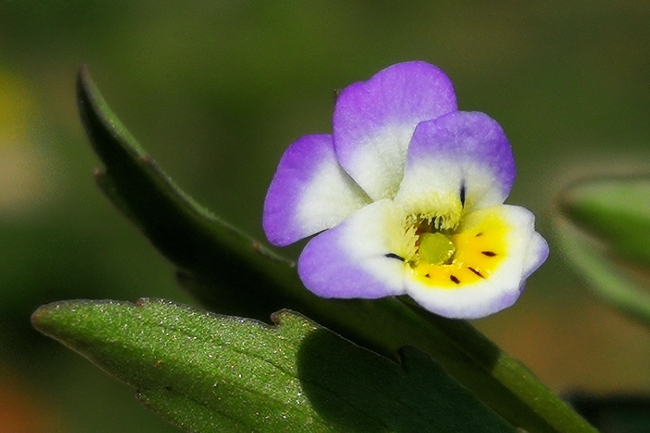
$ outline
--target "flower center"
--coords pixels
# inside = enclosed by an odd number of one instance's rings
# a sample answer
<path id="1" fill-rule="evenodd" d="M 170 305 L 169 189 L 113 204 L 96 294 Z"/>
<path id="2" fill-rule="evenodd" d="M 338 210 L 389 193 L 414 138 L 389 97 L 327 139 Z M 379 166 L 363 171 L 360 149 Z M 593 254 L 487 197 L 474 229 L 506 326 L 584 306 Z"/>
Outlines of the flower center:
<path id="1" fill-rule="evenodd" d="M 418 253 L 420 261 L 435 265 L 442 265 L 450 261 L 456 250 L 454 243 L 447 236 L 440 232 L 431 233 L 427 232 L 420 235 L 419 240 L 419 248 Z"/>
<path id="2" fill-rule="evenodd" d="M 452 289 L 476 283 L 489 277 L 507 255 L 507 236 L 511 228 L 496 209 L 492 208 L 474 212 L 463 217 L 456 228 L 452 230 L 439 230 L 429 220 L 410 216 L 406 219 L 412 223 L 406 230 L 406 236 L 412 242 L 411 253 L 406 256 L 404 262 L 418 280 L 432 287 Z M 419 221 L 415 225 L 412 221 Z"/>

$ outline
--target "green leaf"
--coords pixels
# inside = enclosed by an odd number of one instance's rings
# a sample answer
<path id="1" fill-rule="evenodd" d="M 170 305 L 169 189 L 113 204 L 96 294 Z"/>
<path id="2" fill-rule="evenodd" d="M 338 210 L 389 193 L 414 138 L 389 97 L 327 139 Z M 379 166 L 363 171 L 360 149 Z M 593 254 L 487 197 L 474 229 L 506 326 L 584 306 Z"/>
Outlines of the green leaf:
<path id="1" fill-rule="evenodd" d="M 511 423 L 530 432 L 593 432 L 588 424 L 538 381 L 526 368 L 503 352 L 466 322 L 441 318 L 393 298 L 377 300 L 342 300 L 318 298 L 305 289 L 297 277 L 293 262 L 286 260 L 201 207 L 177 187 L 172 182 L 143 151 L 111 111 L 85 69 L 81 68 L 78 81 L 78 100 L 83 122 L 94 149 L 106 166 L 106 172 L 98 172 L 98 184 L 107 197 L 129 218 L 134 222 L 160 251 L 179 267 L 178 281 L 207 306 L 218 312 L 266 320 L 272 311 L 287 308 L 301 312 L 346 338 L 390 358 L 395 358 L 398 350 L 404 346 L 418 347 L 438 361 L 455 379 L 470 390 L 485 404 Z"/>
<path id="2" fill-rule="evenodd" d="M 648 242 L 650 230 L 650 179 L 639 177 L 637 178 L 608 178 L 596 179 L 582 182 L 569 188 L 562 194 L 560 202 L 560 209 L 569 220 L 577 227 L 598 238 L 610 247 L 612 252 L 627 260 L 650 267 L 650 247 Z"/>
<path id="3" fill-rule="evenodd" d="M 296 314 L 285 310 L 275 315 L 276 327 L 256 321 L 212 314 L 160 300 L 141 299 L 137 304 L 112 301 L 68 301 L 43 306 L 33 316 L 33 326 L 88 358 L 109 373 L 138 389 L 138 399 L 168 420 L 188 431 L 197 432 L 340 432 L 420 432 L 424 431 L 483 432 L 515 432 L 514 428 L 486 408 L 428 357 L 415 349 L 404 349 L 402 366 L 355 345 Z"/>
<path id="4" fill-rule="evenodd" d="M 558 232 L 557 238 L 565 257 L 572 266 L 586 281 L 591 289 L 606 302 L 632 318 L 650 327 L 650 293 L 633 278 L 631 274 L 607 258 L 606 253 L 603 248 L 583 233 L 566 223 L 558 222 L 555 227 Z"/>
<path id="5" fill-rule="evenodd" d="M 270 312 L 284 307 L 283 296 L 287 285 L 298 285 L 292 262 L 279 256 L 202 207 L 176 186 L 171 180 L 144 151 L 110 109 L 90 77 L 86 67 L 82 65 L 77 82 L 77 97 L 82 120 L 94 150 L 106 166 L 106 170 L 95 172 L 98 186 L 120 211 L 139 227 L 157 248 L 188 275 L 199 275 L 201 280 L 206 281 L 205 275 L 218 275 L 218 279 L 210 279 L 225 295 L 246 293 L 255 298 L 258 311 L 247 311 L 246 306 L 252 303 L 240 303 L 241 311 L 228 311 L 234 314 L 245 314 L 260 318 L 268 318 Z M 204 290 L 199 297 L 211 296 L 210 290 Z M 260 306 L 267 312 L 260 316 Z M 277 266 L 277 262 L 285 266 Z"/>
<path id="6" fill-rule="evenodd" d="M 556 221 L 559 242 L 566 258 L 594 291 L 606 302 L 632 318 L 650 327 L 650 295 L 647 290 L 648 272 L 650 268 L 650 246 L 647 239 L 650 229 L 650 178 L 606 178 L 584 181 L 569 188 L 562 194 L 559 205 L 565 218 Z"/>

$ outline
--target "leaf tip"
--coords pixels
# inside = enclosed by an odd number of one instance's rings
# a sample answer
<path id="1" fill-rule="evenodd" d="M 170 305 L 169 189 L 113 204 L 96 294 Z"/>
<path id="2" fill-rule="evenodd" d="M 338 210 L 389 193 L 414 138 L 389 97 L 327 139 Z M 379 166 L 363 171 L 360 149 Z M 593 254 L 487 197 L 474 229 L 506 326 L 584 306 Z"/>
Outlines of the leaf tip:
<path id="1" fill-rule="evenodd" d="M 79 65 L 78 72 L 78 78 L 82 81 L 87 81 L 91 78 L 90 77 L 88 66 L 86 63 L 83 63 Z"/>
<path id="2" fill-rule="evenodd" d="M 56 321 L 52 318 L 56 316 L 56 312 L 59 308 L 61 302 L 57 302 L 53 303 L 47 304 L 41 306 L 36 310 L 32 314 L 30 319 L 33 327 L 40 332 L 47 335 L 51 335 L 53 330 L 52 325 Z"/>
<path id="3" fill-rule="evenodd" d="M 80 108 L 84 108 L 82 106 L 87 103 L 90 98 L 89 95 L 93 93 L 92 88 L 94 84 L 89 71 L 87 64 L 83 63 L 79 67 L 77 75 L 77 80 L 76 84 L 77 90 L 77 100 Z"/>

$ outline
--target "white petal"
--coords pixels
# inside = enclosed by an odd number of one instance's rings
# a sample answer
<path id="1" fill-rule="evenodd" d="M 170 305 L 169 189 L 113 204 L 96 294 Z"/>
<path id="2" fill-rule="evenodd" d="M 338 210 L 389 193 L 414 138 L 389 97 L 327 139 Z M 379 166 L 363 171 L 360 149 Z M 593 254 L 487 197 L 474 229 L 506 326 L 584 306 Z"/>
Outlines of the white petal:
<path id="1" fill-rule="evenodd" d="M 264 206 L 263 225 L 267 237 L 272 244 L 280 246 L 287 245 L 305 237 L 335 226 L 370 201 L 366 195 L 341 167 L 336 160 L 331 135 L 311 135 L 303 137 L 291 145 L 282 157 L 266 197 Z"/>
<path id="2" fill-rule="evenodd" d="M 361 185 L 369 196 L 375 200 L 394 197 L 403 176 L 406 153 L 415 125 L 390 125 L 381 129 L 359 141 L 356 147 L 349 151 L 347 149 L 338 151 L 339 156 L 344 163 L 348 171 L 352 173 L 356 181 Z"/>
<path id="3" fill-rule="evenodd" d="M 536 231 L 531 239 L 525 256 L 524 265 L 523 278 L 527 278 L 544 263 L 549 253 L 549 247 L 547 241 L 538 233 Z"/>
<path id="4" fill-rule="evenodd" d="M 448 77 L 439 68 L 424 62 L 416 61 L 394 65 L 379 72 L 366 82 L 355 83 L 345 88 L 338 97 L 333 118 L 335 146 L 339 162 L 373 200 L 392 198 L 396 192 L 402 177 L 407 148 L 416 125 L 422 121 L 436 118 L 444 114 L 455 111 L 457 107 L 452 85 Z"/>
<path id="5" fill-rule="evenodd" d="M 415 131 L 409 148 L 403 180 L 395 199 L 404 208 L 405 212 L 426 215 L 434 213 L 441 214 L 448 214 L 457 221 L 462 207 L 464 213 L 470 213 L 475 210 L 503 203 L 509 192 L 515 177 L 514 161 L 509 143 L 498 123 L 483 113 L 473 112 L 453 112 L 434 120 L 420 123 Z"/>
<path id="6" fill-rule="evenodd" d="M 341 224 L 316 236 L 307 245 L 299 258 L 298 269 L 302 281 L 309 290 L 322 297 L 347 298 L 376 298 L 404 293 L 404 281 L 407 264 L 397 256 L 403 253 L 403 229 L 399 213 L 388 199 L 373 203 L 359 210 Z"/>
<path id="7" fill-rule="evenodd" d="M 306 232 L 313 233 L 336 226 L 360 208 L 370 203 L 370 199 L 366 195 L 342 168 L 334 158 L 332 153 L 332 158 L 324 159 L 321 164 L 315 171 L 311 180 L 305 187 L 297 207 L 296 219 Z"/>

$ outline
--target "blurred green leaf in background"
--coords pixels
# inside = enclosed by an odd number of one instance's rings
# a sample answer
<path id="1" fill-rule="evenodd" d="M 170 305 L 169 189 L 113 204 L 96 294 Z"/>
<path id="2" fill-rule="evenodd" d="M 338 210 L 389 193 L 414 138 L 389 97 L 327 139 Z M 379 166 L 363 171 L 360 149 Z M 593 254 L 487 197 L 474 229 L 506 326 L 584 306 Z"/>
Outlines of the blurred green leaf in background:
<path id="1" fill-rule="evenodd" d="M 566 220 L 558 222 L 558 240 L 568 261 L 602 299 L 650 328 L 650 179 L 646 177 L 629 178 L 600 178 L 584 181 L 567 189 L 561 197 L 559 206 Z"/>

